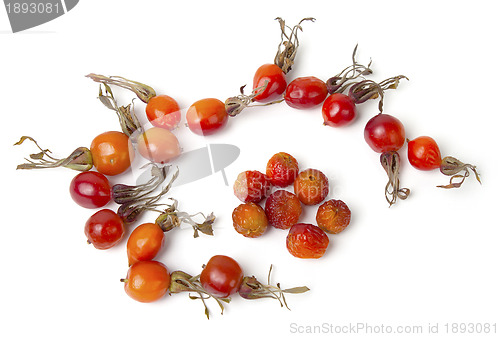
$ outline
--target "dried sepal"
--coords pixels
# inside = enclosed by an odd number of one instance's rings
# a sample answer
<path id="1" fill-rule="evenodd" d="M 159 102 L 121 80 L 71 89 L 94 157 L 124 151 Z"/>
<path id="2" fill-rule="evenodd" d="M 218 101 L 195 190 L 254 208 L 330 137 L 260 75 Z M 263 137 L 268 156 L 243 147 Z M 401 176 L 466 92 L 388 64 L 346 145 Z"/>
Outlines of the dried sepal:
<path id="1" fill-rule="evenodd" d="M 221 314 L 223 314 L 224 308 L 224 303 L 230 303 L 231 298 L 224 298 L 218 297 L 208 292 L 203 288 L 199 279 L 200 275 L 192 276 L 182 271 L 175 271 L 171 273 L 171 283 L 169 289 L 169 294 L 174 294 L 184 292 L 189 292 L 189 298 L 194 300 L 199 299 L 201 300 L 204 306 L 205 310 L 205 314 L 208 320 L 210 317 L 210 313 L 207 305 L 206 304 L 205 300 L 212 298 L 215 300 L 221 309 Z M 195 295 L 191 294 L 195 292 Z"/>
<path id="2" fill-rule="evenodd" d="M 448 189 L 453 188 L 459 188 L 465 180 L 470 174 L 470 170 L 474 173 L 477 181 L 481 184 L 481 181 L 476 166 L 470 164 L 466 164 L 455 158 L 450 156 L 446 156 L 448 157 L 443 158 L 441 163 L 440 170 L 444 175 L 451 176 L 450 180 L 448 185 L 440 185 L 436 187 Z M 458 178 L 459 182 L 455 182 Z"/>
<path id="3" fill-rule="evenodd" d="M 255 276 L 247 276 L 243 278 L 242 284 L 238 292 L 241 297 L 249 300 L 265 298 L 272 298 L 278 300 L 282 308 L 284 306 L 290 310 L 286 302 L 284 293 L 293 294 L 297 294 L 304 293 L 310 290 L 308 287 L 304 286 L 290 288 L 286 289 L 282 289 L 279 283 L 276 284 L 276 286 L 272 286 L 270 281 L 270 277 L 272 269 L 272 264 L 268 274 L 267 284 L 264 284 L 257 280 Z"/>
<path id="4" fill-rule="evenodd" d="M 400 188 L 399 173 L 400 161 L 400 157 L 398 153 L 394 151 L 382 153 L 380 157 L 380 161 L 388 176 L 389 180 L 385 188 L 385 197 L 388 203 L 389 203 L 389 207 L 396 203 L 398 199 L 404 200 L 408 197 L 410 193 L 410 189 L 406 188 Z"/>
<path id="5" fill-rule="evenodd" d="M 151 196 L 148 193 L 139 198 L 135 198 L 123 204 L 118 208 L 117 213 L 122 219 L 125 224 L 130 224 L 136 221 L 140 215 L 146 211 L 151 210 L 156 211 L 156 207 L 164 206 L 164 204 L 157 203 L 164 195 L 168 193 L 171 188 L 173 183 L 178 176 L 179 171 L 178 169 L 172 176 L 168 184 L 162 188 L 162 189 L 158 194 Z"/>
<path id="6" fill-rule="evenodd" d="M 225 101 L 225 105 L 226 113 L 231 117 L 237 116 L 242 110 L 248 107 L 261 106 L 265 106 L 282 102 L 285 99 L 282 99 L 262 104 L 251 104 L 254 102 L 254 98 L 265 90 L 268 84 L 267 80 L 264 85 L 260 87 L 253 89 L 250 95 L 244 95 L 244 89 L 246 85 L 240 87 L 240 95 L 234 96 L 229 98 Z"/>
<path id="7" fill-rule="evenodd" d="M 199 237 L 199 232 L 200 232 L 206 235 L 213 235 L 213 228 L 212 226 L 216 218 L 212 212 L 207 216 L 200 212 L 195 214 L 191 214 L 178 210 L 178 201 L 174 199 L 170 198 L 174 202 L 159 215 L 155 221 L 156 224 L 160 226 L 164 232 L 166 232 L 178 227 L 183 223 L 187 223 L 191 225 L 194 231 L 194 236 L 195 238 Z M 201 216 L 204 220 L 202 222 L 198 222 L 194 220 L 197 216 Z"/>
<path id="8" fill-rule="evenodd" d="M 170 166 L 166 166 L 160 167 L 154 163 L 150 163 L 146 165 L 151 165 L 151 178 L 146 183 L 133 186 L 122 184 L 115 184 L 112 188 L 112 195 L 113 201 L 119 204 L 125 204 L 129 202 L 138 200 L 143 198 L 149 195 L 155 191 L 165 180 L 167 178 Z"/>
<path id="9" fill-rule="evenodd" d="M 374 81 L 370 80 L 365 80 L 352 84 L 349 89 L 349 95 L 353 100 L 357 104 L 363 103 L 370 99 L 376 99 L 380 97 L 379 106 L 379 111 L 382 112 L 383 111 L 383 107 L 384 91 L 390 89 L 396 89 L 398 86 L 401 79 L 409 79 L 403 75 L 399 75 L 384 80 L 378 83 Z"/>
<path id="10" fill-rule="evenodd" d="M 17 166 L 17 169 L 38 169 L 47 168 L 64 167 L 79 171 L 89 171 L 93 166 L 92 154 L 89 149 L 85 147 L 80 147 L 74 150 L 68 157 L 61 159 L 54 158 L 50 155 L 51 151 L 47 149 L 42 149 L 32 137 L 26 136 L 22 136 L 18 142 L 14 143 L 14 145 L 21 145 L 24 141 L 29 140 L 34 143 L 41 152 L 30 154 L 29 158 L 24 158 L 27 162 Z"/>
<path id="11" fill-rule="evenodd" d="M 352 64 L 344 69 L 340 72 L 327 80 L 326 83 L 327 89 L 329 94 L 338 93 L 343 93 L 352 83 L 348 82 L 356 79 L 361 76 L 369 75 L 373 73 L 370 67 L 372 62 L 370 61 L 367 66 L 362 65 L 356 61 L 356 54 L 358 45 L 356 45 L 353 51 L 352 56 Z"/>
<path id="12" fill-rule="evenodd" d="M 301 23 L 305 21 L 310 21 L 314 22 L 316 20 L 311 17 L 302 19 L 299 23 L 292 28 L 286 25 L 284 20 L 278 16 L 275 20 L 278 20 L 280 25 L 281 33 L 281 38 L 275 58 L 274 63 L 280 67 L 286 75 L 291 69 L 297 52 L 299 42 L 297 34 L 299 30 L 302 31 Z"/>
<path id="13" fill-rule="evenodd" d="M 105 89 L 104 93 L 101 86 L 99 86 L 99 90 L 98 99 L 109 109 L 115 111 L 119 119 L 119 121 L 122 131 L 128 136 L 132 138 L 132 136 L 137 134 L 141 134 L 143 129 L 137 117 L 134 112 L 133 102 L 125 106 L 119 106 L 115 98 L 109 85 L 105 83 L 102 83 Z"/>
<path id="14" fill-rule="evenodd" d="M 107 85 L 112 85 L 120 87 L 131 91 L 135 93 L 138 98 L 146 104 L 152 97 L 156 96 L 155 90 L 151 87 L 142 83 L 135 81 L 129 80 L 125 78 L 118 76 L 113 76 L 109 77 L 97 74 L 91 73 L 86 76 L 96 82 Z"/>

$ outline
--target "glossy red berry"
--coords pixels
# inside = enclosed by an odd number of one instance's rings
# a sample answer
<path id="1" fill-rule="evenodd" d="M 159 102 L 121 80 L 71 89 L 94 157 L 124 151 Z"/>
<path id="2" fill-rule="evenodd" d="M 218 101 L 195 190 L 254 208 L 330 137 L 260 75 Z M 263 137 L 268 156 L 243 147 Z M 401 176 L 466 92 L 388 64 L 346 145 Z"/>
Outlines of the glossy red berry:
<path id="1" fill-rule="evenodd" d="M 308 109 L 319 105 L 324 101 L 328 94 L 327 88 L 325 82 L 313 76 L 301 77 L 295 79 L 291 82 L 288 85 L 285 92 L 285 101 L 290 107 L 298 109 Z"/>
<path id="2" fill-rule="evenodd" d="M 381 153 L 400 150 L 399 149 L 403 146 L 406 139 L 405 136 L 405 130 L 403 125 L 400 120 L 390 115 L 380 113 L 368 121 L 364 130 L 364 137 L 369 146 L 377 153 Z"/>
<path id="3" fill-rule="evenodd" d="M 290 229 L 286 239 L 286 245 L 289 252 L 294 256 L 300 258 L 307 258 L 316 259 L 321 257 L 324 255 L 329 244 L 329 239 L 326 233 L 320 228 L 311 224 L 299 223 L 292 226 Z"/>
<path id="4" fill-rule="evenodd" d="M 120 242 L 124 235 L 124 224 L 122 220 L 114 211 L 107 209 L 103 209 L 92 215 L 86 222 L 84 231 L 89 243 L 91 243 L 96 249 L 108 249 L 114 246 Z"/>
<path id="5" fill-rule="evenodd" d="M 323 104 L 322 109 L 322 113 L 325 125 L 334 127 L 338 127 L 350 124 L 354 120 L 356 116 L 356 106 L 352 98 L 344 94 L 338 93 L 334 93 L 326 98 Z"/>
<path id="6" fill-rule="evenodd" d="M 280 67 L 274 64 L 265 64 L 258 68 L 254 76 L 253 83 L 253 90 L 259 90 L 258 88 L 266 88 L 253 98 L 254 100 L 260 102 L 267 102 L 279 99 L 281 97 L 287 86 L 285 74 Z"/>
<path id="7" fill-rule="evenodd" d="M 80 173 L 73 178 L 70 184 L 70 194 L 73 200 L 79 205 L 86 208 L 99 208 L 108 204 L 111 199 L 111 187 L 108 179 L 101 173 L 93 171 L 86 171 Z"/>
<path id="8" fill-rule="evenodd" d="M 241 267 L 235 260 L 230 257 L 223 255 L 215 255 L 207 262 L 200 275 L 200 282 L 204 289 L 216 296 L 225 298 L 237 292 L 243 280 L 244 275 Z"/>
<path id="9" fill-rule="evenodd" d="M 420 170 L 431 170 L 435 169 L 440 168 L 442 161 L 440 150 L 435 140 L 430 137 L 426 136 L 422 136 L 408 142 L 408 159 L 411 165 L 416 168 Z"/>

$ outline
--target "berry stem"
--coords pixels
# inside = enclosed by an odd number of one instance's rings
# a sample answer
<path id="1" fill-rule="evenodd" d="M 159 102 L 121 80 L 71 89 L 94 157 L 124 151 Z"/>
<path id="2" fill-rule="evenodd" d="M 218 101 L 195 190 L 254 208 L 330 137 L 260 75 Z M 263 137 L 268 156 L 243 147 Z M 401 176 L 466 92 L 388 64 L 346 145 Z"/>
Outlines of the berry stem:
<path id="1" fill-rule="evenodd" d="M 22 136 L 19 141 L 13 145 L 21 145 L 26 140 L 32 141 L 41 152 L 33 154 L 30 154 L 29 158 L 24 158 L 27 162 L 17 166 L 17 169 L 38 169 L 47 168 L 64 167 L 79 171 L 89 171 L 93 166 L 92 154 L 89 149 L 85 147 L 80 147 L 73 151 L 68 157 L 61 159 L 54 158 L 50 155 L 51 151 L 47 149 L 42 149 L 32 137 L 26 136 Z M 47 160 L 43 157 L 49 158 Z"/>
<path id="2" fill-rule="evenodd" d="M 179 211 L 177 207 L 178 201 L 174 199 L 169 198 L 175 202 L 171 205 L 160 214 L 156 220 L 155 223 L 165 232 L 172 230 L 174 228 L 179 227 L 183 222 L 189 224 L 193 227 L 194 233 L 195 238 L 199 237 L 199 232 L 200 232 L 206 235 L 213 235 L 213 230 L 212 226 L 216 218 L 212 212 L 207 216 L 200 212 L 195 214 L 191 214 L 184 212 Z M 201 223 L 197 223 L 193 218 L 197 216 L 197 215 L 201 215 L 205 220 Z"/>
<path id="3" fill-rule="evenodd" d="M 437 187 L 448 189 L 453 188 L 459 188 L 465 180 L 470 174 L 469 168 L 474 173 L 477 181 L 481 184 L 481 181 L 475 165 L 469 164 L 465 164 L 459 160 L 450 156 L 444 157 L 441 163 L 440 170 L 444 175 L 451 176 L 450 180 L 448 185 L 438 185 Z M 458 183 L 453 181 L 457 179 L 461 179 Z M 460 174 L 460 172 L 464 172 Z"/>
<path id="4" fill-rule="evenodd" d="M 111 76 L 109 77 L 97 74 L 92 73 L 85 76 L 96 82 L 106 85 L 112 85 L 120 87 L 131 91 L 135 93 L 139 99 L 145 103 L 147 103 L 152 97 L 156 96 L 155 90 L 151 87 L 142 83 L 135 81 L 129 80 L 125 78 L 118 76 Z"/>
<path id="5" fill-rule="evenodd" d="M 396 203 L 398 198 L 403 200 L 407 198 L 410 193 L 410 189 L 406 188 L 400 188 L 399 175 L 400 158 L 399 154 L 395 151 L 388 152 L 382 153 L 380 157 L 380 161 L 386 172 L 388 176 L 389 180 L 385 188 L 385 197 L 389 204 L 389 207 Z"/>
<path id="6" fill-rule="evenodd" d="M 261 106 L 265 106 L 278 103 L 283 102 L 284 98 L 278 100 L 263 104 L 251 104 L 254 102 L 254 98 L 265 90 L 269 82 L 266 81 L 264 85 L 253 89 L 250 95 L 244 95 L 244 89 L 246 85 L 240 87 L 240 95 L 235 96 L 228 98 L 225 102 L 225 108 L 228 115 L 232 117 L 236 116 L 244 109 L 248 107 Z"/>
<path id="7" fill-rule="evenodd" d="M 120 125 L 123 132 L 132 139 L 134 135 L 140 134 L 144 131 L 137 117 L 134 112 L 133 102 L 125 106 L 119 106 L 115 98 L 109 85 L 105 83 L 101 83 L 105 88 L 105 93 L 103 94 L 102 88 L 103 87 L 99 86 L 99 93 L 98 97 L 101 102 L 109 109 L 115 111 L 119 119 Z"/>
<path id="8" fill-rule="evenodd" d="M 278 300 L 281 306 L 282 307 L 286 307 L 289 311 L 290 309 L 287 304 L 284 293 L 297 294 L 306 292 L 310 290 L 309 288 L 305 286 L 289 288 L 290 289 L 281 289 L 280 284 L 281 283 L 277 283 L 276 286 L 271 285 L 270 279 L 272 268 L 271 264 L 269 271 L 267 280 L 267 284 L 263 284 L 257 280 L 255 276 L 247 277 L 249 276 L 244 277 L 242 284 L 240 287 L 239 292 L 240 296 L 246 299 L 251 299 L 249 300 L 264 298 L 272 298 Z"/>
<path id="9" fill-rule="evenodd" d="M 297 34 L 299 30 L 302 31 L 301 23 L 305 21 L 310 21 L 314 22 L 316 20 L 311 17 L 302 19 L 299 23 L 292 28 L 286 25 L 284 20 L 278 16 L 275 20 L 278 20 L 280 25 L 281 33 L 281 38 L 275 58 L 274 63 L 280 67 L 286 75 L 291 70 L 299 45 L 298 35 Z"/>
<path id="10" fill-rule="evenodd" d="M 223 314 L 224 308 L 224 303 L 229 303 L 231 299 L 229 298 L 223 298 L 215 296 L 206 291 L 202 286 L 199 280 L 200 275 L 192 276 L 182 271 L 174 271 L 171 275 L 171 283 L 169 289 L 170 294 L 174 294 L 182 292 L 196 293 L 198 295 L 193 295 L 189 294 L 189 298 L 194 300 L 199 299 L 201 300 L 204 306 L 205 310 L 205 314 L 208 320 L 210 317 L 210 313 L 207 305 L 205 301 L 206 299 L 213 298 L 217 303 L 221 309 L 221 314 Z"/>

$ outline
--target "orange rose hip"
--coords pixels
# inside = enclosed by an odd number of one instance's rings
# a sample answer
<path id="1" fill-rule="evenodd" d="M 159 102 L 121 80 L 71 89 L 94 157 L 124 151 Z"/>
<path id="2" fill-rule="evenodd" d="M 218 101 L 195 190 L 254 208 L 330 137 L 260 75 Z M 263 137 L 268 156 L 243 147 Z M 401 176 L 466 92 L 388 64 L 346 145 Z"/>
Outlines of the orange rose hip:
<path id="1" fill-rule="evenodd" d="M 317 212 L 316 219 L 318 226 L 326 232 L 333 234 L 337 234 L 341 232 L 349 225 L 351 218 L 351 212 L 347 205 L 343 201 L 337 200 L 332 199 L 325 202 L 319 207 Z"/>
<path id="2" fill-rule="evenodd" d="M 318 204 L 324 200 L 327 196 L 329 192 L 329 185 L 327 177 L 320 171 L 315 169 L 307 169 L 299 173 L 294 182 L 294 191 L 297 196 L 302 203 L 306 205 L 313 205 Z"/>
<path id="3" fill-rule="evenodd" d="M 250 203 L 241 204 L 235 208 L 232 214 L 233 225 L 236 231 L 246 237 L 254 238 L 262 235 L 266 230 L 268 226 L 268 220 L 264 211 L 261 206 L 255 203 L 250 202 Z"/>
<path id="4" fill-rule="evenodd" d="M 292 226 L 290 229 L 286 239 L 286 245 L 289 252 L 296 257 L 306 259 L 316 259 L 321 257 L 324 255 L 329 244 L 329 239 L 326 233 L 319 227 L 311 224 L 299 223 Z"/>

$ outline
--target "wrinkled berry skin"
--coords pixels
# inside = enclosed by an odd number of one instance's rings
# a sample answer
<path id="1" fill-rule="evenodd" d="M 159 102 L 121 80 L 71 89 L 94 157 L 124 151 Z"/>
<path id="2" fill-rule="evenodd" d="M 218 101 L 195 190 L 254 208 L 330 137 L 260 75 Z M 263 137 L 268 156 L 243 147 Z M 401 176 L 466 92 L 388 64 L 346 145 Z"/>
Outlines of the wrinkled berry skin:
<path id="1" fill-rule="evenodd" d="M 293 183 L 299 172 L 298 162 L 294 157 L 287 153 L 283 152 L 275 153 L 268 162 L 266 168 L 266 174 L 269 178 L 272 184 L 276 186 L 283 187 L 289 186 Z"/>
<path id="2" fill-rule="evenodd" d="M 290 229 L 286 239 L 286 245 L 289 252 L 295 257 L 305 259 L 316 259 L 321 257 L 324 255 L 329 244 L 329 239 L 326 233 L 320 228 L 311 224 L 299 223 L 292 226 Z"/>
<path id="3" fill-rule="evenodd" d="M 266 215 L 270 225 L 279 229 L 288 229 L 293 225 L 297 223 L 302 212 L 302 206 L 297 196 L 289 191 L 283 190 L 277 190 L 268 197 L 266 201 L 265 208 Z"/>
<path id="4" fill-rule="evenodd" d="M 315 169 L 307 169 L 301 172 L 300 172 L 294 182 L 294 191 L 297 196 L 302 203 L 306 205 L 314 205 L 318 204 L 324 200 L 327 196 L 329 192 L 329 185 L 327 177 L 320 171 Z"/>
<path id="5" fill-rule="evenodd" d="M 241 204 L 235 208 L 232 214 L 233 226 L 237 232 L 241 234 L 246 237 L 253 238 L 261 236 L 267 230 L 268 224 L 268 220 L 266 216 L 265 212 L 260 205 L 251 202 L 249 203 Z"/>
<path id="6" fill-rule="evenodd" d="M 347 205 L 341 200 L 336 200 L 332 199 L 325 202 L 320 206 L 319 206 L 316 217 L 316 221 L 319 227 L 328 233 L 337 234 L 341 232 L 349 225 L 351 218 L 351 212 Z"/>
<path id="7" fill-rule="evenodd" d="M 235 196 L 242 202 L 251 202 L 258 203 L 269 195 L 271 188 L 271 183 L 268 177 L 262 173 L 258 171 L 244 171 L 239 174 L 235 182 L 233 187 Z"/>

